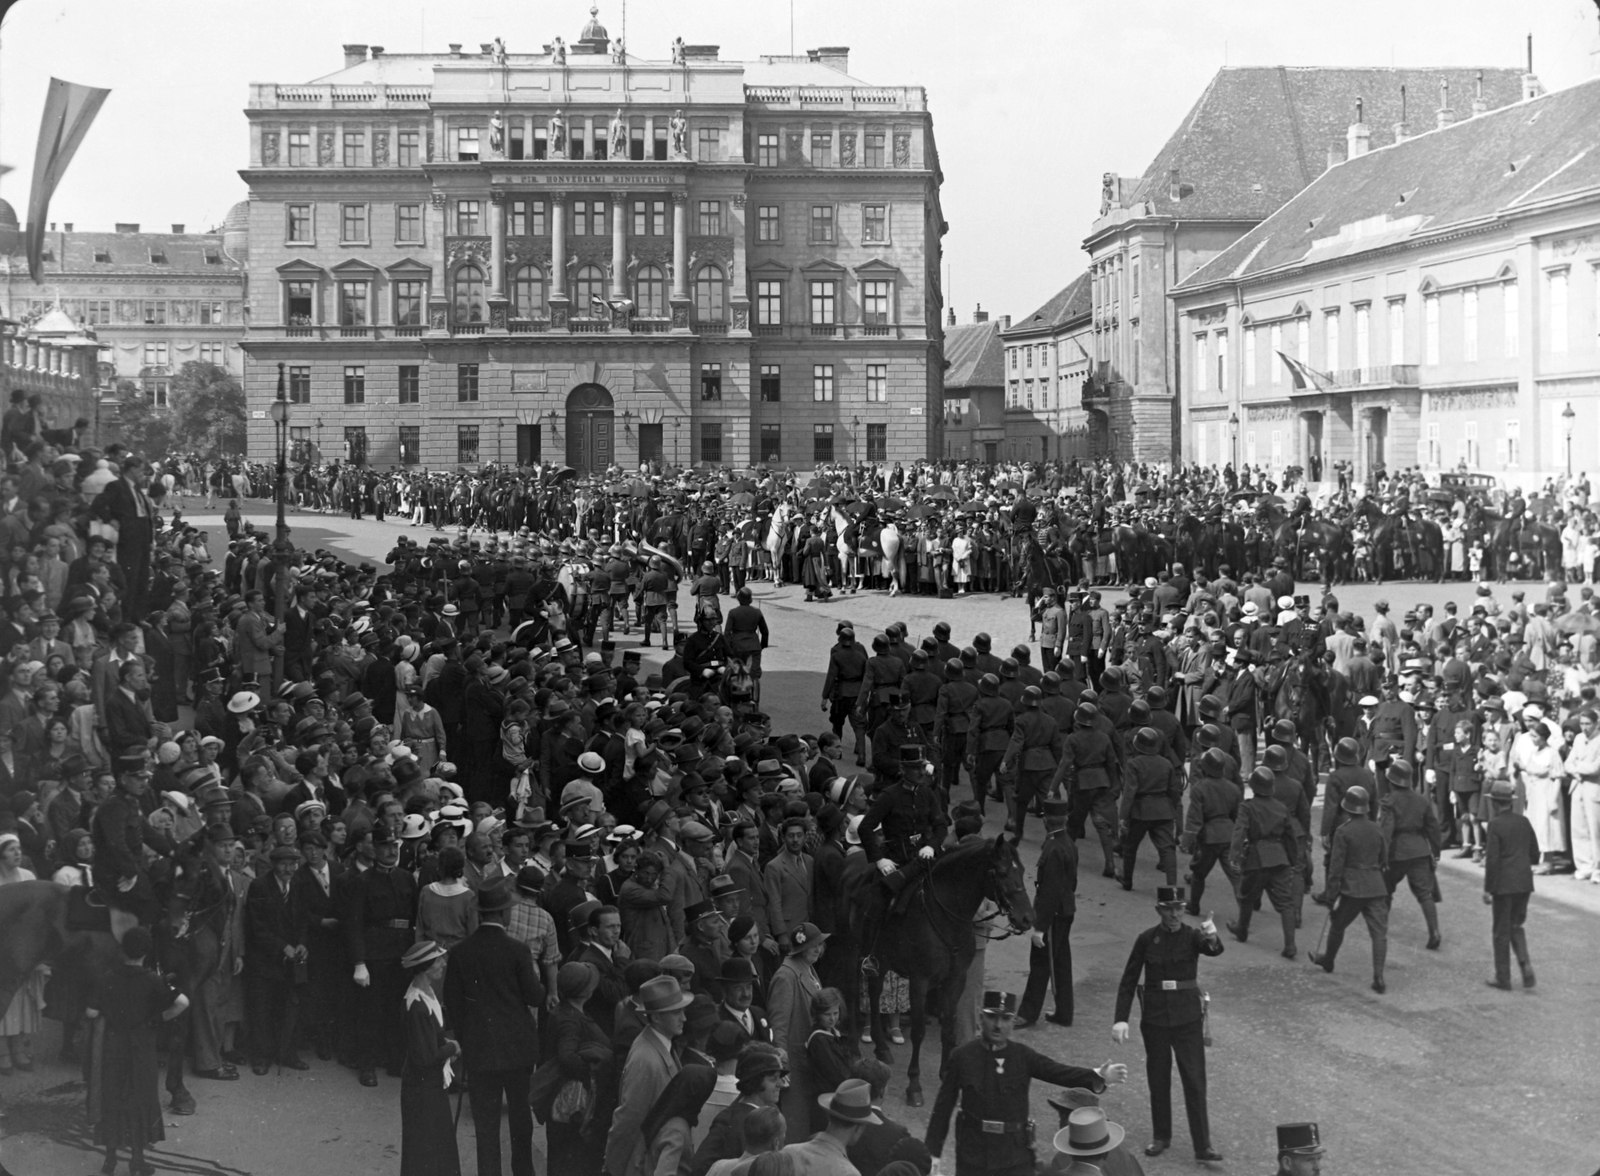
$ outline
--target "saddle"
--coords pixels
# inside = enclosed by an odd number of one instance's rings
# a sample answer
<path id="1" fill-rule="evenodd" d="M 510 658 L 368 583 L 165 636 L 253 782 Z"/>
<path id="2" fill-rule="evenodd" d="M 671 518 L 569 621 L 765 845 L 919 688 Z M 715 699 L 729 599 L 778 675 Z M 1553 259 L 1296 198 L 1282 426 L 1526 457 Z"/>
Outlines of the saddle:
<path id="1" fill-rule="evenodd" d="M 84 886 L 75 886 L 70 889 L 67 902 L 66 919 L 67 930 L 74 932 L 96 931 L 111 933 L 111 908 L 99 890 Z"/>

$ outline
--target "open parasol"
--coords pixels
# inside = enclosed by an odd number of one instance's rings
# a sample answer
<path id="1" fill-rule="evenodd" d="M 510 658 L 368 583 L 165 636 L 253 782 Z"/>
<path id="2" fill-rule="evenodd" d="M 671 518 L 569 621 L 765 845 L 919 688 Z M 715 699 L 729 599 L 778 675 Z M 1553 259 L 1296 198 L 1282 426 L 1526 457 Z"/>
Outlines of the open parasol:
<path id="1" fill-rule="evenodd" d="M 936 516 L 942 513 L 939 507 L 926 503 L 922 503 L 911 507 L 908 513 L 909 517 L 918 519 Z"/>
<path id="2" fill-rule="evenodd" d="M 976 500 L 972 500 L 961 504 L 958 508 L 959 511 L 966 514 L 972 514 L 983 513 L 986 509 L 984 505 Z"/>
<path id="3" fill-rule="evenodd" d="M 1583 609 L 1564 614 L 1554 620 L 1554 627 L 1559 633 L 1578 635 L 1589 633 L 1600 633 L 1600 620 L 1591 613 Z"/>
<path id="4" fill-rule="evenodd" d="M 954 501 L 958 495 L 952 487 L 941 485 L 932 487 L 926 491 L 925 498 L 949 501 Z"/>

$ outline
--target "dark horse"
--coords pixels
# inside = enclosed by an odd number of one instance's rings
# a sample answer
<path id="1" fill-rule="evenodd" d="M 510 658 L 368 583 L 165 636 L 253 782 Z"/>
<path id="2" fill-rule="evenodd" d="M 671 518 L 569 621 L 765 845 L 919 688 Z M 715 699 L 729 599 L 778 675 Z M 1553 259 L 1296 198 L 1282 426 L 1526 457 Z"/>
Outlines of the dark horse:
<path id="1" fill-rule="evenodd" d="M 1034 639 L 1035 631 L 1039 618 L 1039 602 L 1046 588 L 1054 588 L 1060 598 L 1067 587 L 1076 581 L 1070 564 L 1067 560 L 1046 553 L 1035 534 L 1030 532 L 1026 539 L 1026 546 L 1021 563 L 1024 574 L 1019 583 L 1019 594 L 1026 593 L 1030 619 L 1030 641 Z"/>
<path id="2" fill-rule="evenodd" d="M 1320 772 L 1326 736 L 1327 721 L 1332 709 L 1328 670 L 1306 641 L 1295 655 L 1269 671 L 1265 690 L 1273 719 L 1289 719 L 1295 726 L 1300 742 L 1310 761 L 1313 773 Z"/>
<path id="3" fill-rule="evenodd" d="M 1523 572 L 1542 579 L 1556 574 L 1561 566 L 1562 545 L 1560 533 L 1556 528 L 1524 514 L 1520 520 L 1500 518 L 1488 512 L 1483 512 L 1487 533 L 1485 578 L 1496 577 L 1501 584 L 1507 581 L 1511 566 L 1513 552 L 1517 555 Z"/>
<path id="4" fill-rule="evenodd" d="M 1325 584 L 1331 588 L 1337 581 L 1338 571 L 1350 546 L 1344 530 L 1335 523 L 1306 518 L 1302 527 L 1299 521 L 1290 519 L 1279 505 L 1267 503 L 1258 508 L 1258 517 L 1272 537 L 1273 554 L 1286 558 L 1294 575 L 1304 576 L 1308 557 L 1314 559 Z"/>
<path id="5" fill-rule="evenodd" d="M 941 1071 L 955 1040 L 955 1015 L 976 950 L 976 915 L 985 897 L 996 903 L 1018 931 L 1029 931 L 1035 918 L 1016 845 L 1002 834 L 999 838 L 962 844 L 936 859 L 902 913 L 886 918 L 876 944 L 876 955 L 883 968 L 907 979 L 911 1001 L 907 1023 L 912 1049 L 908 1070 L 907 1105 L 921 1107 L 920 1054 L 931 1000 L 941 1028 Z M 864 858 L 853 858 L 845 870 L 836 925 L 840 930 L 828 946 L 847 953 L 837 974 L 853 978 L 859 974 L 861 932 L 859 914 L 864 904 L 857 899 L 861 887 L 880 885 L 878 870 Z M 883 970 L 868 979 L 872 1035 L 877 1056 L 886 1063 L 892 1061 L 880 1008 Z"/>
<path id="6" fill-rule="evenodd" d="M 1371 498 L 1365 498 L 1357 509 L 1358 513 L 1365 514 L 1372 523 L 1371 538 L 1374 580 L 1381 583 L 1388 567 L 1403 567 L 1407 577 L 1413 579 L 1432 578 L 1442 583 L 1445 568 L 1443 534 L 1436 523 L 1409 513 L 1402 515 L 1384 513 Z"/>

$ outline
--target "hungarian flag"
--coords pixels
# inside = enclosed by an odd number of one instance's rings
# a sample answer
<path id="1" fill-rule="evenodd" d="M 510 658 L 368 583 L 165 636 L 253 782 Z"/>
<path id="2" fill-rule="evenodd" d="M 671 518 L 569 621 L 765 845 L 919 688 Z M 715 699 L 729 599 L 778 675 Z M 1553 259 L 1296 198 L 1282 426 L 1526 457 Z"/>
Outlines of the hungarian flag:
<path id="1" fill-rule="evenodd" d="M 52 78 L 49 85 L 35 157 L 27 227 L 27 252 L 30 274 L 35 284 L 41 281 L 41 257 L 50 199 L 110 90 L 88 87 Z"/>

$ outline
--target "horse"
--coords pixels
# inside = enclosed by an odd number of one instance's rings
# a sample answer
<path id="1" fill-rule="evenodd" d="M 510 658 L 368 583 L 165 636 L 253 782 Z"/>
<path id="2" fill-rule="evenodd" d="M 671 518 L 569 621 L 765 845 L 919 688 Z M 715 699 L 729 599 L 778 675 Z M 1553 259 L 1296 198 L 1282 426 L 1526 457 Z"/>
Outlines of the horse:
<path id="1" fill-rule="evenodd" d="M 1265 691 L 1273 719 L 1289 719 L 1295 726 L 1300 742 L 1308 757 L 1314 774 L 1321 771 L 1327 722 L 1332 710 L 1328 671 L 1323 662 L 1315 657 L 1308 640 L 1298 653 L 1269 671 Z"/>
<path id="2" fill-rule="evenodd" d="M 1365 498 L 1357 509 L 1358 513 L 1365 515 L 1372 524 L 1370 539 L 1374 562 L 1374 579 L 1381 582 L 1387 569 L 1392 566 L 1403 567 L 1408 578 L 1421 579 L 1432 575 L 1437 582 L 1442 582 L 1445 568 L 1443 534 L 1439 526 L 1430 520 L 1419 518 L 1409 513 L 1402 515 L 1384 513 L 1371 498 Z"/>
<path id="3" fill-rule="evenodd" d="M 780 585 L 785 582 L 782 555 L 788 541 L 789 530 L 795 509 L 790 503 L 785 502 L 777 505 L 770 519 L 769 528 L 762 545 L 770 558 L 774 585 Z"/>
<path id="4" fill-rule="evenodd" d="M 1064 560 L 1047 554 L 1035 535 L 1029 533 L 1021 564 L 1024 573 L 1020 578 L 1019 594 L 1026 594 L 1030 620 L 1030 642 L 1034 639 L 1038 618 L 1038 603 L 1045 588 L 1054 588 L 1060 596 L 1074 581 L 1071 566 Z"/>
<path id="5" fill-rule="evenodd" d="M 919 1060 L 931 1000 L 941 1028 L 941 1072 L 955 1041 L 955 1015 L 975 952 L 976 913 L 985 897 L 997 903 L 1017 932 L 1027 932 L 1034 923 L 1034 912 L 1026 890 L 1022 863 L 1015 843 L 1004 836 L 961 844 L 934 861 L 902 912 L 884 920 L 874 951 L 882 967 L 908 979 L 910 1007 L 907 1023 L 912 1043 L 906 1097 L 907 1106 L 923 1106 Z M 881 885 L 877 868 L 863 857 L 851 860 L 842 883 L 835 927 L 850 929 L 829 943 L 849 953 L 836 974 L 854 978 L 859 972 L 861 938 L 861 887 Z M 886 1063 L 893 1061 L 880 1008 L 883 983 L 881 971 L 867 980 L 875 1054 Z"/>
<path id="6" fill-rule="evenodd" d="M 1560 532 L 1555 528 L 1525 515 L 1519 520 L 1501 518 L 1485 512 L 1489 530 L 1485 546 L 1486 566 L 1483 572 L 1486 578 L 1497 573 L 1499 582 L 1506 582 L 1514 553 L 1523 567 L 1541 579 L 1550 576 L 1561 567 L 1562 551 Z"/>

